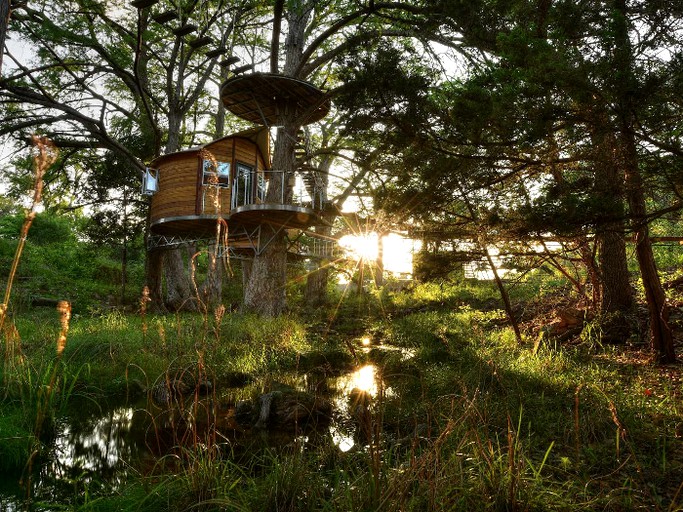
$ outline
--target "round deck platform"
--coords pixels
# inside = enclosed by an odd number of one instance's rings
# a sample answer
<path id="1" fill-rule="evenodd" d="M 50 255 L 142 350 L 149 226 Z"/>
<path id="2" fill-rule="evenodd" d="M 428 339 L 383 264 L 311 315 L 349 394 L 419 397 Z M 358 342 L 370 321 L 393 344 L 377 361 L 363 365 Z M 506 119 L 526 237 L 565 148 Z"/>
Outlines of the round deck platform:
<path id="1" fill-rule="evenodd" d="M 229 217 L 225 215 L 221 217 L 228 223 L 229 230 L 242 226 L 252 227 L 262 224 L 266 224 L 287 229 L 306 229 L 313 225 L 321 224 L 323 221 L 316 211 L 309 208 L 294 205 L 278 204 L 259 204 L 257 205 L 247 205 L 233 209 Z M 183 216 L 161 218 L 153 222 L 150 226 L 151 233 L 158 235 L 190 235 L 211 237 L 216 235 L 218 215 L 189 215 Z"/>
<path id="2" fill-rule="evenodd" d="M 325 93 L 310 83 L 302 80 L 277 74 L 267 73 L 255 73 L 247 75 L 242 75 L 230 78 L 220 87 L 220 96 L 227 110 L 239 117 L 254 123 L 269 126 L 277 124 L 280 111 L 283 105 L 293 106 L 299 122 L 304 125 L 320 120 L 328 114 L 330 107 L 330 102 Z"/>
<path id="3" fill-rule="evenodd" d="M 315 210 L 308 208 L 299 206 L 283 204 L 259 204 L 257 205 L 247 205 L 233 209 L 230 218 L 230 224 L 241 224 L 247 226 L 253 226 L 261 224 L 268 224 L 278 227 L 283 227 L 287 229 L 306 229 L 311 226 L 322 223 L 322 220 Z"/>
<path id="4" fill-rule="evenodd" d="M 189 215 L 187 216 L 182 216 L 161 218 L 155 221 L 150 224 L 150 230 L 153 234 L 162 235 L 184 235 L 209 236 L 215 236 L 217 227 L 218 215 Z M 222 217 L 226 222 L 229 218 L 224 215 Z"/>

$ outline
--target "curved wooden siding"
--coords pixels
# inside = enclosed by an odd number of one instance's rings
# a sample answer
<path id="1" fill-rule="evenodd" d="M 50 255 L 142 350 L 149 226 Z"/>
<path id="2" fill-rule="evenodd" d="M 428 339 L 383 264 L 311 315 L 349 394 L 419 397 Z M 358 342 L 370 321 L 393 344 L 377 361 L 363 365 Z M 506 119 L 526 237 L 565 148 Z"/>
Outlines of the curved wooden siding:
<path id="1" fill-rule="evenodd" d="M 257 145 L 253 141 L 243 137 L 227 137 L 207 144 L 202 148 L 162 156 L 157 160 L 158 178 L 158 191 L 152 196 L 150 211 L 150 220 L 156 232 L 174 230 L 174 222 L 164 229 L 162 220 L 181 217 L 198 216 L 203 214 L 229 216 L 230 212 L 231 186 L 225 187 L 206 186 L 202 184 L 203 177 L 201 160 L 204 152 L 210 153 L 218 162 L 230 162 L 231 180 L 238 161 L 252 166 L 258 170 L 264 170 L 266 165 Z M 182 225 L 185 231 L 189 221 L 185 220 Z M 206 223 L 197 217 L 198 223 Z"/>
<path id="2" fill-rule="evenodd" d="M 150 216 L 152 223 L 163 217 L 181 216 L 195 214 L 198 164 L 198 157 L 196 153 L 184 153 L 165 160 L 158 167 L 158 190 L 152 198 Z"/>

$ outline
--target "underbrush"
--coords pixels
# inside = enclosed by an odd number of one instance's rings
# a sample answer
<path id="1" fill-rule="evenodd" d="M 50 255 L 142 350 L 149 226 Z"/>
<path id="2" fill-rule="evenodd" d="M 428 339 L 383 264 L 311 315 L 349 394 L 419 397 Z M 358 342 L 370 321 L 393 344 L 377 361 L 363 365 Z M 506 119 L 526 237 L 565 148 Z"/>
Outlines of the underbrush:
<path id="1" fill-rule="evenodd" d="M 490 285 L 419 289 L 411 302 L 406 292 L 341 303 L 335 317 L 308 324 L 293 315 L 270 319 L 218 311 L 213 315 L 133 316 L 115 312 L 73 319 L 59 369 L 67 402 L 84 395 L 93 403 L 149 390 L 161 381 L 187 375 L 209 379 L 216 394 L 238 374 L 263 383 L 285 372 L 301 375 L 315 367 L 328 371 L 372 362 L 379 376 L 377 397 L 351 406 L 362 415 L 362 429 L 356 431 L 353 446 L 342 449 L 335 432 L 326 430 L 297 437 L 283 445 L 272 446 L 267 431 L 256 435 L 250 445 L 238 446 L 213 425 L 194 425 L 171 436 L 171 449 L 129 474 L 126 482 L 96 491 L 75 484 L 70 507 L 77 510 L 340 510 L 628 510 L 633 509 L 680 510 L 683 504 L 683 449 L 681 445 L 683 405 L 679 367 L 659 368 L 647 364 L 631 347 L 602 347 L 594 343 L 518 345 Z M 54 316 L 21 316 L 14 321 L 21 338 L 20 353 L 31 373 L 10 375 L 6 364 L 3 377 L 14 379 L 6 391 L 0 425 L 4 457 L 19 466 L 26 446 L 16 425 L 31 426 L 20 412 L 36 399 L 19 390 L 40 376 L 50 375 L 60 323 Z M 371 345 L 362 347 L 361 336 Z"/>

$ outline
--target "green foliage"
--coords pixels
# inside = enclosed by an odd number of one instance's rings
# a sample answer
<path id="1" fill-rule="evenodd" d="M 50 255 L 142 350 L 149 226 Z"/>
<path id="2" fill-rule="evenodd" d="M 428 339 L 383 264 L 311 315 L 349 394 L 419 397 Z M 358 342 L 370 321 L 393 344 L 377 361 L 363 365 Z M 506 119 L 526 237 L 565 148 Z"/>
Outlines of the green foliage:
<path id="1" fill-rule="evenodd" d="M 325 326 L 305 324 L 295 317 L 271 319 L 233 313 L 211 317 L 188 315 L 138 317 L 115 312 L 73 319 L 60 373 L 75 382 L 72 393 L 86 394 L 99 402 L 116 394 L 131 396 L 151 387 L 162 376 L 207 375 L 219 392 L 230 386 L 230 376 L 241 372 L 258 380 L 256 394 L 267 381 L 300 377 L 305 370 L 340 371 L 350 363 L 349 345 L 357 344 L 359 333 L 370 333 L 374 346 L 366 353 L 356 349 L 357 364 L 375 363 L 386 392 L 370 408 L 374 444 L 358 444 L 349 452 L 341 452 L 325 430 L 321 439 L 303 436 L 275 449 L 255 442 L 246 448 L 222 441 L 197 427 L 190 437 L 176 432 L 177 451 L 160 459 L 151 474 L 134 476 L 110 494 L 85 490 L 72 501 L 84 510 L 275 510 L 374 510 L 495 509 L 556 510 L 643 507 L 671 503 L 682 471 L 675 435 L 680 426 L 681 403 L 674 383 L 658 377 L 659 369 L 623 361 L 630 353 L 622 348 L 602 347 L 588 339 L 580 345 L 547 344 L 536 350 L 518 345 L 501 310 L 492 303 L 496 290 L 489 283 L 418 284 L 413 291 L 383 296 L 381 309 L 368 294 L 360 311 L 356 302 L 340 305 L 340 315 L 355 311 L 356 319 L 338 318 Z M 17 318 L 17 328 L 24 334 L 25 358 L 44 376 L 50 369 L 58 321 L 45 316 Z M 21 436 L 22 419 L 3 406 L 2 436 Z M 22 444 L 5 448 L 20 462 Z M 344 358 L 325 357 L 334 350 L 348 352 Z"/>
<path id="2" fill-rule="evenodd" d="M 36 442 L 33 431 L 33 425 L 27 422 L 25 412 L 20 404 L 14 404 L 4 403 L 0 415 L 0 472 L 15 472 L 24 468 L 28 458 L 35 446 Z"/>
<path id="3" fill-rule="evenodd" d="M 46 213 L 37 215 L 31 227 L 14 288 L 15 292 L 14 305 L 30 306 L 35 299 L 64 299 L 70 301 L 75 312 L 81 313 L 98 308 L 103 304 L 110 306 L 121 302 L 122 271 L 120 256 L 112 247 L 83 241 L 78 222 L 68 218 Z M 13 215 L 0 218 L 0 274 L 8 275 L 15 252 L 23 215 Z M 138 259 L 129 262 L 126 269 L 128 285 L 125 301 L 134 302 L 141 291 L 143 266 L 140 256 L 141 237 L 130 242 L 130 256 L 134 255 L 137 246 Z"/>
<path id="4" fill-rule="evenodd" d="M 73 230 L 73 219 L 45 214 L 39 214 L 34 219 L 28 234 L 28 240 L 37 245 L 45 245 L 62 243 L 67 244 L 75 242 L 76 236 Z M 22 225 L 24 221 L 24 213 L 18 213 L 13 215 L 7 215 L 0 218 L 0 238 L 15 240 L 19 238 Z"/>

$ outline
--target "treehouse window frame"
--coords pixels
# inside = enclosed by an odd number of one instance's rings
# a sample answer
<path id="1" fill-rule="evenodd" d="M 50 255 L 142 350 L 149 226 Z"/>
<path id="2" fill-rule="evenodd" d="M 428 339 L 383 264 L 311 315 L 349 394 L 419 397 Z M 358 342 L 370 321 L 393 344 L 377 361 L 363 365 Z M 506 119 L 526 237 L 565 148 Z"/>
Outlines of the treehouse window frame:
<path id="1" fill-rule="evenodd" d="M 230 187 L 231 168 L 232 167 L 230 162 L 206 159 L 202 159 L 202 170 L 203 174 L 202 181 L 202 185 L 216 186 L 226 188 Z"/>
<path id="2" fill-rule="evenodd" d="M 159 190 L 159 173 L 158 169 L 146 167 L 143 173 L 141 188 L 141 194 L 150 196 L 153 195 Z"/>

